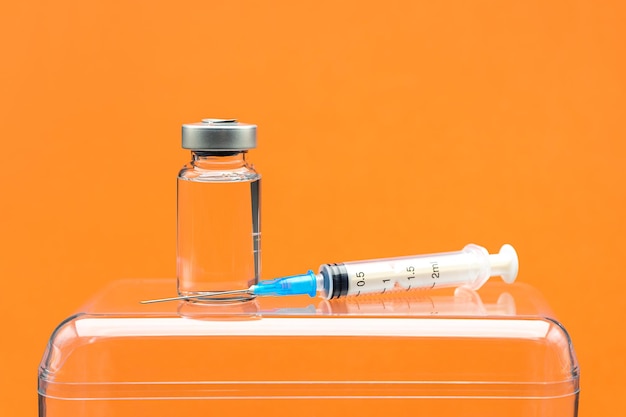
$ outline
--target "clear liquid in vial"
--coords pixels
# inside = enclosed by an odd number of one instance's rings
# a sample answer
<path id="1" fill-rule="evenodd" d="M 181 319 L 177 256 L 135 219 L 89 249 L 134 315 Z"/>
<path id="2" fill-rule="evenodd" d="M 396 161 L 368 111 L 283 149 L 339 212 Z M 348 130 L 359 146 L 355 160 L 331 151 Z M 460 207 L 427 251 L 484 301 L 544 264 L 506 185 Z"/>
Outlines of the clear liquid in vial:
<path id="1" fill-rule="evenodd" d="M 260 266 L 260 240 L 259 217 L 260 176 L 253 171 L 228 176 L 213 172 L 197 175 L 183 170 L 178 179 L 178 252 L 177 265 L 178 291 L 180 295 L 192 295 L 203 292 L 246 289 L 258 282 Z"/>

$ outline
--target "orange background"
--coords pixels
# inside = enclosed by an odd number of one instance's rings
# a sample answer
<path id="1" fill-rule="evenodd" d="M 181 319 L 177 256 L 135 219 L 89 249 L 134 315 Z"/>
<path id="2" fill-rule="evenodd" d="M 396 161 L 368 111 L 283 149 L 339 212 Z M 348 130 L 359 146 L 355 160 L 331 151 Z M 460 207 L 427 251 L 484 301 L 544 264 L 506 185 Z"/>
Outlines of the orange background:
<path id="1" fill-rule="evenodd" d="M 302 272 L 321 263 L 457 249 L 472 241 L 495 251 L 504 241 L 516 245 L 522 262 L 519 280 L 539 288 L 570 332 L 582 367 L 581 415 L 622 416 L 625 364 L 623 242 L 626 231 L 626 164 L 625 81 L 626 11 L 622 2 L 558 1 L 329 2 L 81 1 L 8 1 L 0 7 L 0 116 L 1 150 L 0 273 L 4 287 L 1 294 L 0 416 L 35 416 L 37 365 L 52 329 L 104 284 L 125 277 L 173 277 L 175 273 L 175 175 L 189 155 L 180 148 L 180 124 L 208 117 L 233 117 L 259 125 L 259 148 L 249 155 L 263 176 L 263 277 Z"/>

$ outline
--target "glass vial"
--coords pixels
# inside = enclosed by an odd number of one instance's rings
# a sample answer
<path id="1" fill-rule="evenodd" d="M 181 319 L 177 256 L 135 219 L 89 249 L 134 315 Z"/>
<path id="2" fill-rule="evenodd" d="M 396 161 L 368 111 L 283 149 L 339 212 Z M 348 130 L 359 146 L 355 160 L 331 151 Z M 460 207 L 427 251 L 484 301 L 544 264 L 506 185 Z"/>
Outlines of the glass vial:
<path id="1" fill-rule="evenodd" d="M 246 159 L 247 151 L 256 147 L 256 126 L 237 122 L 233 119 L 205 119 L 200 123 L 182 125 L 182 147 L 191 150 L 191 160 L 179 173 L 177 182 L 177 288 L 179 295 L 193 295 L 204 292 L 246 289 L 258 282 L 260 273 L 260 176 Z"/>

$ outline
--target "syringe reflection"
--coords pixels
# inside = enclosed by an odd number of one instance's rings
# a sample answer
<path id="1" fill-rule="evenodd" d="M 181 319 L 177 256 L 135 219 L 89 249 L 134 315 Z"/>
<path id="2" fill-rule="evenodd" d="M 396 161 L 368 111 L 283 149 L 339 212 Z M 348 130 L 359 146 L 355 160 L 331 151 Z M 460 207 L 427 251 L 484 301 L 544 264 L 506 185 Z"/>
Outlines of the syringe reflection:
<path id="1" fill-rule="evenodd" d="M 311 314 L 324 315 L 393 315 L 426 316 L 512 316 L 516 314 L 515 299 L 506 291 L 501 292 L 495 303 L 484 303 L 477 291 L 461 287 L 456 289 L 453 295 L 420 295 L 402 296 L 402 293 L 391 294 L 387 296 L 357 297 L 347 297 L 342 299 L 322 300 L 316 306 L 312 304 L 306 307 L 294 308 L 280 308 L 271 310 L 261 311 L 261 315 L 271 315 L 275 314 L 288 315 L 307 315 Z"/>

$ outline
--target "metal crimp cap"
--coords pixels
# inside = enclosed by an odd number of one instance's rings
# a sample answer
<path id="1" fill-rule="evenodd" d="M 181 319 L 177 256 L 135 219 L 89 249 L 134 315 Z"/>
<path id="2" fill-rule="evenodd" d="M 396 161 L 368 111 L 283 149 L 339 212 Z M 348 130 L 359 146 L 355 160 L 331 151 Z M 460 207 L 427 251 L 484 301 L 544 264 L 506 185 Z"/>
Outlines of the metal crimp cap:
<path id="1" fill-rule="evenodd" d="M 250 124 L 240 123 L 235 119 L 203 119 L 202 122 L 182 125 L 182 146 L 184 149 L 212 151 L 241 151 L 256 148 L 256 125 Z"/>

